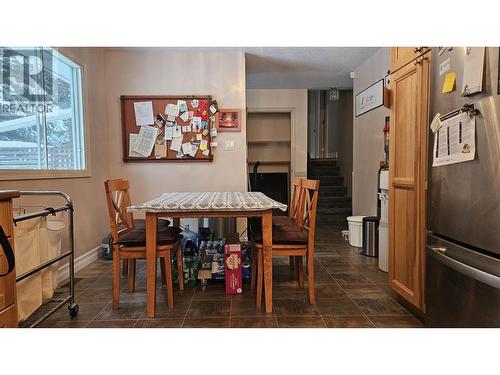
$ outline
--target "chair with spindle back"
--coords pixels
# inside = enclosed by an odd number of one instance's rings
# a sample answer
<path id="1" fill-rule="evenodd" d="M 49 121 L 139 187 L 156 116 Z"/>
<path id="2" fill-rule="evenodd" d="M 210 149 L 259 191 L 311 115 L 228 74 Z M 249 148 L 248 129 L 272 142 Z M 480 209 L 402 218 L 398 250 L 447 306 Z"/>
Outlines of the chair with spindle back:
<path id="1" fill-rule="evenodd" d="M 146 259 L 145 244 L 146 240 L 144 220 L 138 219 L 134 220 L 132 213 L 127 211 L 127 207 L 131 205 L 129 190 L 129 181 L 120 179 L 104 181 L 105 186 L 113 245 L 113 310 L 119 307 L 120 280 L 120 261 L 132 260 L 128 266 L 128 286 L 130 291 L 134 291 L 135 275 L 135 259 Z M 168 308 L 173 309 L 173 285 L 171 265 L 171 259 L 174 250 L 176 251 L 178 272 L 179 289 L 183 291 L 183 272 L 181 242 L 182 236 L 179 228 L 168 226 L 168 222 L 164 221 L 158 228 L 157 255 L 162 262 L 162 275 L 165 275 L 165 280 L 167 291 Z"/>
<path id="2" fill-rule="evenodd" d="M 298 271 L 299 286 L 303 288 L 303 258 L 306 258 L 309 300 L 310 304 L 315 304 L 314 283 L 314 250 L 316 215 L 316 211 L 319 192 L 320 180 L 314 180 L 302 179 L 298 206 L 298 210 L 295 223 L 291 225 L 273 226 L 272 247 L 273 256 L 284 256 L 295 257 Z M 257 226 L 253 232 L 255 248 L 257 252 L 257 307 L 261 305 L 263 281 L 263 265 L 262 242 L 262 234 Z"/>

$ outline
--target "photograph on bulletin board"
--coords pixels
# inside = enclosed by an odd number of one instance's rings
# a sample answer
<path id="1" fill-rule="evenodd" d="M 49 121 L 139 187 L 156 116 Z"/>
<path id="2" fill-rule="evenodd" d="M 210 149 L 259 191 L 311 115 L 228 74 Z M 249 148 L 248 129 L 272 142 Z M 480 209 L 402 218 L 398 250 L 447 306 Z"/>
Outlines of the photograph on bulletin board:
<path id="1" fill-rule="evenodd" d="M 241 131 L 241 111 L 234 109 L 220 109 L 217 113 L 217 123 L 218 131 L 223 132 L 231 132 L 229 131 L 237 132 Z"/>

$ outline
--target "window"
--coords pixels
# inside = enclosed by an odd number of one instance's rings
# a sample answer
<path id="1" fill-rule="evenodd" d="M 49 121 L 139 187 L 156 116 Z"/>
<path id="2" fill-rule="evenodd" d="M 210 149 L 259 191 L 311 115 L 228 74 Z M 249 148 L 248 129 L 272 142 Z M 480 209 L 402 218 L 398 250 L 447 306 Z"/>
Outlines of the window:
<path id="1" fill-rule="evenodd" d="M 82 90 L 82 70 L 80 66 L 52 48 L 0 48 L 0 62 L 1 66 L 0 87 L 0 170 L 10 170 L 81 171 L 86 169 Z"/>

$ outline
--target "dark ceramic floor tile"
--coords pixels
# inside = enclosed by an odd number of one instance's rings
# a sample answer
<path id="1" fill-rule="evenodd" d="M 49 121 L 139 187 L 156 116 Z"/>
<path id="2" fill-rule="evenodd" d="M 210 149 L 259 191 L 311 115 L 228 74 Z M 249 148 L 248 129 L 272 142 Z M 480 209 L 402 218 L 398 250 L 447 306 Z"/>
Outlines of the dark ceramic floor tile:
<path id="1" fill-rule="evenodd" d="M 267 316 L 263 308 L 256 308 L 256 299 L 238 299 L 234 298 L 231 302 L 231 311 L 230 315 L 233 316 L 246 317 L 250 317 Z"/>
<path id="2" fill-rule="evenodd" d="M 381 328 L 416 328 L 423 327 L 423 323 L 418 320 L 418 319 L 411 315 L 379 315 L 373 316 L 369 315 L 368 318 L 374 323 L 376 327 Z"/>
<path id="3" fill-rule="evenodd" d="M 335 279 L 325 270 L 318 272 L 315 273 L 314 277 L 314 281 L 315 285 L 336 285 L 337 283 Z M 307 281 L 307 277 L 305 277 L 306 282 Z"/>
<path id="4" fill-rule="evenodd" d="M 111 289 L 112 291 L 113 285 L 113 278 L 111 277 L 96 277 L 98 278 L 94 278 L 94 282 L 88 286 L 90 287 L 88 288 L 97 289 Z M 121 284 L 126 286 L 126 282 Z"/>
<path id="5" fill-rule="evenodd" d="M 310 305 L 307 299 L 284 299 L 280 300 L 273 300 L 273 307 L 276 315 L 279 316 L 292 315 L 296 316 L 301 315 L 317 315 L 319 314 L 317 310 L 314 305 Z"/>
<path id="6" fill-rule="evenodd" d="M 382 298 L 387 297 L 386 293 L 377 286 L 373 285 L 343 285 L 342 288 L 349 297 L 354 298 Z"/>
<path id="7" fill-rule="evenodd" d="M 225 317 L 223 318 L 186 318 L 183 324 L 183 328 L 230 328 L 230 317 Z"/>
<path id="8" fill-rule="evenodd" d="M 112 290 L 104 289 L 95 289 L 89 288 L 80 294 L 77 294 L 75 299 L 78 304 L 83 303 L 90 303 L 107 302 L 111 302 L 113 297 Z"/>
<path id="9" fill-rule="evenodd" d="M 316 302 L 316 306 L 321 315 L 364 315 L 361 311 L 351 299 L 347 297 L 335 297 L 337 298 L 323 299 L 318 299 Z"/>
<path id="10" fill-rule="evenodd" d="M 188 318 L 199 317 L 221 317 L 230 316 L 230 309 L 231 301 L 192 301 L 187 316 Z"/>
<path id="11" fill-rule="evenodd" d="M 143 303 L 122 302 L 124 303 L 120 303 L 119 308 L 115 309 L 112 309 L 112 303 L 108 304 L 96 317 L 95 320 L 102 320 L 106 321 L 113 320 L 137 320 L 142 314 L 146 309 L 146 305 Z"/>
<path id="12" fill-rule="evenodd" d="M 208 282 L 210 283 L 206 287 L 198 286 L 195 291 L 193 297 L 193 301 L 213 301 L 228 300 L 232 297 L 225 293 L 225 285 L 219 282 L 212 283 Z"/>
<path id="13" fill-rule="evenodd" d="M 407 313 L 406 309 L 393 299 L 386 297 L 381 297 L 377 298 L 353 298 L 354 301 L 359 308 L 367 315 L 382 315 L 399 314 L 403 314 Z"/>
<path id="14" fill-rule="evenodd" d="M 87 328 L 133 328 L 136 322 L 136 320 L 97 320 L 90 322 Z"/>
<path id="15" fill-rule="evenodd" d="M 73 321 L 71 322 L 80 321 L 90 321 L 94 319 L 100 311 L 102 311 L 108 303 L 106 301 L 101 303 L 79 303 L 79 310 L 78 315 L 72 318 L 69 313 L 67 306 L 63 306 L 46 320 L 50 322 L 58 321 L 62 322 L 62 321 L 66 322 Z"/>
<path id="16" fill-rule="evenodd" d="M 51 321 L 47 320 L 43 322 L 36 328 L 83 328 L 87 327 L 90 322 L 91 321 Z"/>
<path id="17" fill-rule="evenodd" d="M 255 317 L 256 316 L 249 317 L 237 317 L 231 316 L 231 328 L 277 328 L 278 326 L 276 318 L 273 316 L 267 316 Z"/>
<path id="18" fill-rule="evenodd" d="M 326 328 L 326 325 L 321 316 L 278 316 L 277 319 L 279 328 Z"/>
<path id="19" fill-rule="evenodd" d="M 315 295 L 316 299 L 334 298 L 337 297 L 344 297 L 347 295 L 339 285 L 317 285 L 319 286 L 315 286 Z"/>
<path id="20" fill-rule="evenodd" d="M 371 281 L 364 276 L 363 274 L 359 273 L 338 273 L 334 275 L 334 279 L 341 285 L 373 285 Z"/>
<path id="21" fill-rule="evenodd" d="M 183 319 L 177 318 L 170 319 L 164 318 L 157 318 L 153 319 L 141 319 L 136 322 L 134 328 L 182 328 Z"/>
<path id="22" fill-rule="evenodd" d="M 372 272 L 365 272 L 364 274 L 369 280 L 375 284 L 380 284 L 385 285 L 389 284 L 389 281 L 388 274 L 382 271 L 374 271 Z"/>
<path id="23" fill-rule="evenodd" d="M 323 319 L 326 323 L 329 328 L 372 328 L 376 326 L 365 316 L 361 315 L 356 315 L 352 316 L 348 315 L 344 316 L 332 316 L 322 315 Z"/>
<path id="24" fill-rule="evenodd" d="M 167 303 L 157 300 L 156 307 L 155 318 L 184 318 L 186 315 L 190 305 L 191 301 L 179 301 L 174 298 L 174 306 L 172 310 L 169 309 Z M 147 316 L 145 311 L 140 318 L 143 319 Z"/>
<path id="25" fill-rule="evenodd" d="M 296 285 L 292 285 L 288 286 L 284 285 L 279 285 L 275 286 L 273 283 L 273 299 L 304 299 L 307 295 L 307 288 L 300 288 Z"/>

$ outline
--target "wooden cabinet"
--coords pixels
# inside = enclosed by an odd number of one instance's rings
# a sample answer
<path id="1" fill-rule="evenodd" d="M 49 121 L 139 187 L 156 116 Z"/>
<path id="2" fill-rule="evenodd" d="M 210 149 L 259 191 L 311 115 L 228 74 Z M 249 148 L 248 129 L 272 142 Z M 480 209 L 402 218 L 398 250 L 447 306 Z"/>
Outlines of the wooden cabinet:
<path id="1" fill-rule="evenodd" d="M 394 73 L 401 68 L 406 65 L 413 62 L 417 58 L 423 54 L 428 52 L 431 49 L 428 47 L 393 47 L 391 51 L 391 72 Z"/>
<path id="2" fill-rule="evenodd" d="M 422 311 L 424 310 L 423 299 L 425 256 L 427 149 L 429 72 L 430 51 L 393 73 L 391 77 L 391 116 L 389 173 L 390 178 L 389 195 L 389 275 L 391 286 L 395 291 Z"/>
<path id="3" fill-rule="evenodd" d="M 15 269 L 4 277 L 0 276 L 0 328 L 9 327 L 17 327 L 16 293 L 16 278 Z M 12 206 L 12 199 L 20 196 L 18 191 L 0 191 L 0 224 L 8 238 L 12 248 L 14 249 L 14 242 L 12 237 L 13 233 Z M 8 269 L 7 259 L 2 249 L 0 249 L 0 273 L 5 273 Z"/>

